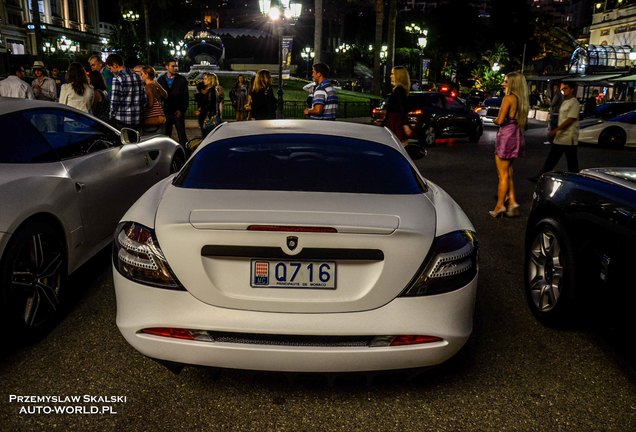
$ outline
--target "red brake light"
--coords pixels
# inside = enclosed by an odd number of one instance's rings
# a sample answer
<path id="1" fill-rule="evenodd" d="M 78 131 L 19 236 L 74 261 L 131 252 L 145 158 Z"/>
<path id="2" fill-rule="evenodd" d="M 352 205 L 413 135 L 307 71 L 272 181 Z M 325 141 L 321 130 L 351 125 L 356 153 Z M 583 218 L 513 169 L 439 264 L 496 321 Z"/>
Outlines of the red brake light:
<path id="1" fill-rule="evenodd" d="M 447 86 L 443 85 L 440 87 L 440 91 L 443 92 L 447 92 L 451 89 Z"/>
<path id="2" fill-rule="evenodd" d="M 316 227 L 294 226 L 288 226 L 266 225 L 250 225 L 247 229 L 251 231 L 259 231 L 290 232 L 300 232 L 323 233 L 337 233 L 337 230 L 335 228 L 327 227 Z"/>
<path id="3" fill-rule="evenodd" d="M 175 328 L 148 328 L 141 330 L 142 333 L 149 334 L 157 336 L 168 337 L 172 338 L 193 340 L 195 339 L 189 330 L 185 329 Z"/>
<path id="4" fill-rule="evenodd" d="M 442 341 L 442 339 L 438 337 L 433 336 L 419 335 L 401 335 L 397 336 L 391 341 L 390 346 L 398 346 L 419 344 L 430 343 Z"/>

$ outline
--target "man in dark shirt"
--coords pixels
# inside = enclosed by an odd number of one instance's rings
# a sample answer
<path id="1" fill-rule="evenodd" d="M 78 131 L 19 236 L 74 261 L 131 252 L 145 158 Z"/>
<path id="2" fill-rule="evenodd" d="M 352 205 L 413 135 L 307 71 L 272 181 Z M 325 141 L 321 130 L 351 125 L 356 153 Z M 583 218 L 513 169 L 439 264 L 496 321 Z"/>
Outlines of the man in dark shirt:
<path id="1" fill-rule="evenodd" d="M 166 115 L 165 134 L 171 137 L 173 124 L 176 129 L 178 137 L 178 142 L 184 147 L 187 142 L 187 137 L 185 127 L 185 115 L 188 107 L 189 101 L 188 82 L 186 78 L 178 74 L 178 66 L 176 59 L 169 59 L 164 62 L 167 72 L 156 81 L 167 91 L 168 96 L 164 103 L 164 111 Z"/>

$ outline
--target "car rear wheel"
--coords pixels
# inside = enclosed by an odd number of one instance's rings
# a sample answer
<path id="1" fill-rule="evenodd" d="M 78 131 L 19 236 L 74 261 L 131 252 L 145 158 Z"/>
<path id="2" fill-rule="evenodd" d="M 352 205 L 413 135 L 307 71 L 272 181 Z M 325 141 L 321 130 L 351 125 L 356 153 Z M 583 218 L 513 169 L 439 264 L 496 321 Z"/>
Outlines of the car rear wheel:
<path id="1" fill-rule="evenodd" d="M 525 258 L 525 294 L 529 307 L 536 318 L 544 324 L 556 326 L 568 323 L 571 317 L 575 295 L 575 266 L 574 253 L 571 242 L 567 234 L 558 221 L 548 218 L 540 221 L 534 227 L 526 245 Z"/>
<path id="2" fill-rule="evenodd" d="M 602 132 L 599 138 L 599 145 L 604 146 L 615 148 L 619 148 L 624 146 L 626 142 L 626 134 L 624 130 L 618 127 L 610 127 Z"/>
<path id="3" fill-rule="evenodd" d="M 419 141 L 421 146 L 426 147 L 434 146 L 436 138 L 436 133 L 434 127 L 427 125 L 423 125 L 421 132 Z"/>
<path id="4" fill-rule="evenodd" d="M 40 222 L 34 222 L 26 225 L 16 232 L 8 244 L 0 266 L 2 312 L 14 336 L 21 339 L 28 339 L 40 336 L 54 326 L 61 314 L 67 279 L 67 260 L 65 244 L 61 236 L 50 225 Z"/>

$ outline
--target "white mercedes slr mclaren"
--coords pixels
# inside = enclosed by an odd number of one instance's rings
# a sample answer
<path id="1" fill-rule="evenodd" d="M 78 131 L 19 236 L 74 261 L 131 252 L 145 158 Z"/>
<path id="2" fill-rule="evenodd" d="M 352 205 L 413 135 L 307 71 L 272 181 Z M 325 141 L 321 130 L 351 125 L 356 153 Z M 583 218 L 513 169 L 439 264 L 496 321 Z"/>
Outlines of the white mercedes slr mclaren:
<path id="1" fill-rule="evenodd" d="M 173 368 L 188 364 L 252 370 L 334 372 L 385 370 L 438 365 L 455 355 L 471 336 L 478 276 L 478 242 L 473 226 L 456 202 L 438 186 L 423 178 L 395 136 L 385 128 L 341 122 L 301 120 L 273 120 L 223 124 L 210 133 L 179 173 L 156 184 L 124 215 L 115 234 L 113 270 L 117 301 L 117 324 L 125 339 L 139 352 Z"/>

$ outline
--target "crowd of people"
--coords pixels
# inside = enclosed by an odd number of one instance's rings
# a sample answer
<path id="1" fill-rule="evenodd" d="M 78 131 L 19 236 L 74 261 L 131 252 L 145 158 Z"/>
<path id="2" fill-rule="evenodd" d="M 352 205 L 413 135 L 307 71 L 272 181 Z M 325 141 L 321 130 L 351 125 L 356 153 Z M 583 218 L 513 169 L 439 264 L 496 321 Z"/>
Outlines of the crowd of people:
<path id="1" fill-rule="evenodd" d="M 0 96 L 55 101 L 94 115 L 118 129 L 125 127 L 132 128 L 144 133 L 162 133 L 171 137 L 174 127 L 179 144 L 185 146 L 188 140 L 186 132 L 185 118 L 190 102 L 187 78 L 178 73 L 177 59 L 168 59 L 163 63 L 167 72 L 159 77 L 153 67 L 146 65 L 135 65 L 132 69 L 127 67 L 121 55 L 115 53 L 109 55 L 104 62 L 97 54 L 88 59 L 89 73 L 80 62 L 71 63 L 64 77 L 59 76 L 58 68 L 52 68 L 50 77 L 43 61 L 36 60 L 31 68 L 34 78 L 30 85 L 25 79 L 25 69 L 21 66 L 14 66 L 10 71 L 10 76 L 0 82 Z M 276 119 L 278 103 L 272 84 L 272 76 L 267 69 L 258 70 L 253 80 L 248 81 L 244 75 L 238 75 L 229 93 L 236 121 Z M 225 92 L 217 75 L 211 72 L 203 74 L 203 81 L 198 84 L 194 100 L 197 107 L 195 113 L 202 137 L 223 120 Z M 328 77 L 330 72 L 329 66 L 323 63 L 316 63 L 312 69 L 313 86 L 310 103 L 304 112 L 308 118 L 319 120 L 336 120 L 339 96 Z"/>

